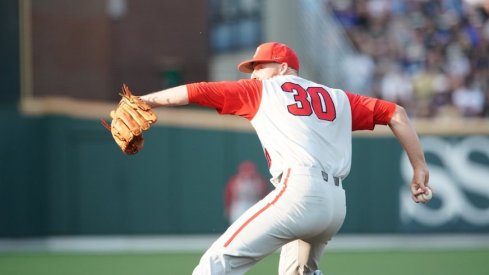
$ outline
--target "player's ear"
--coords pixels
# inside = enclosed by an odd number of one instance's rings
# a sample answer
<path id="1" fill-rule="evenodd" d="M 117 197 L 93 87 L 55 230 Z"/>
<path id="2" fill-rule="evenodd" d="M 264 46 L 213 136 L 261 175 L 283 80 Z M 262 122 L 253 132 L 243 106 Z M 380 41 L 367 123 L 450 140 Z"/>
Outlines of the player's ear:
<path id="1" fill-rule="evenodd" d="M 284 63 L 280 63 L 279 71 L 279 75 L 283 75 L 287 74 L 288 70 L 289 67 L 287 63 L 283 62 Z"/>

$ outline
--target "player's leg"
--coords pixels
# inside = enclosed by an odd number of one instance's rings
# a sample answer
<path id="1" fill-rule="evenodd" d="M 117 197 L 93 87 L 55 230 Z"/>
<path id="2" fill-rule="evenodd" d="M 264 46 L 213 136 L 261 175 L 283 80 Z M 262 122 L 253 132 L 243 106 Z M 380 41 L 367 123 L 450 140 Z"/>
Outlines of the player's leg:
<path id="1" fill-rule="evenodd" d="M 261 259 L 275 251 L 283 245 L 291 240 L 292 237 L 282 232 L 283 228 L 283 223 L 288 219 L 286 213 L 283 209 L 289 207 L 284 201 L 286 196 L 284 186 L 279 184 L 275 190 L 248 210 L 222 234 L 205 253 L 202 257 L 198 265 L 194 270 L 193 275 L 210 274 L 243 274 Z"/>
<path id="2" fill-rule="evenodd" d="M 346 211 L 345 193 L 341 186 L 333 186 L 329 185 L 323 190 L 317 190 L 317 193 L 324 193 L 323 205 L 316 205 L 315 209 L 323 209 L 321 210 L 316 210 L 314 214 L 310 213 L 312 218 L 318 220 L 322 218 L 323 222 L 314 224 L 316 228 L 323 228 L 322 231 L 314 235 L 310 235 L 306 234 L 302 235 L 301 239 L 290 242 L 283 246 L 280 254 L 279 275 L 288 274 L 322 274 L 319 268 L 319 263 L 325 249 L 327 242 L 338 232 L 342 225 L 345 217 Z M 315 208 L 310 206 L 306 209 L 314 209 Z M 306 222 L 315 222 L 308 219 Z"/>

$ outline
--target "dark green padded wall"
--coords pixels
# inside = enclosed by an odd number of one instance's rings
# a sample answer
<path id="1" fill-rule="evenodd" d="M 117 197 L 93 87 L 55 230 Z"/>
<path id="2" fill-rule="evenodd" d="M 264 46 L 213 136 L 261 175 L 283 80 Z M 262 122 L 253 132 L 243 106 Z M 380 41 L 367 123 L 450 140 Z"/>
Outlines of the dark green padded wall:
<path id="1" fill-rule="evenodd" d="M 125 156 L 114 143 L 110 134 L 96 121 L 59 116 L 25 117 L 10 109 L 0 109 L 0 125 L 13 132 L 9 135 L 0 135 L 0 168 L 0 237 L 62 235 L 147 234 L 213 234 L 223 232 L 228 225 L 222 211 L 224 186 L 242 160 L 252 160 L 256 162 L 262 174 L 269 177 L 261 147 L 255 134 L 210 130 L 167 127 L 157 125 L 145 134 L 146 142 L 144 150 L 135 156 Z M 353 141 L 353 154 L 352 171 L 343 184 L 347 194 L 347 217 L 341 233 L 392 233 L 443 230 L 450 233 L 454 230 L 474 232 L 486 231 L 488 226 L 475 226 L 455 220 L 443 227 L 430 228 L 411 222 L 400 225 L 400 189 L 405 187 L 400 171 L 401 147 L 394 137 L 355 137 Z M 489 164 L 488 156 L 476 152 L 471 155 L 471 161 L 480 163 L 481 169 Z M 488 201 L 480 195 L 478 201 L 472 199 L 473 204 L 486 209 Z M 461 138 L 446 138 L 440 137 L 439 141 L 455 145 Z M 431 205 L 436 208 L 442 203 L 450 203 L 447 196 L 440 201 L 436 201 Z M 428 158 L 433 169 L 438 164 L 428 153 Z"/>

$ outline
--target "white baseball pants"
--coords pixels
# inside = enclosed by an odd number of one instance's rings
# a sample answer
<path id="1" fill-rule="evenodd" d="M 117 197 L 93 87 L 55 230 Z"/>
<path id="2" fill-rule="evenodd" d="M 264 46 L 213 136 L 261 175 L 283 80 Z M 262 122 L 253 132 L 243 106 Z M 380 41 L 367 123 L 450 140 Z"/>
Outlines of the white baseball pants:
<path id="1" fill-rule="evenodd" d="M 333 177 L 329 175 L 329 181 L 324 180 L 320 169 L 310 168 L 291 168 L 284 172 L 282 178 L 273 191 L 247 211 L 222 234 L 203 255 L 198 265 L 193 271 L 193 275 L 238 274 L 243 274 L 261 259 L 282 247 L 279 266 L 279 274 L 320 274 L 318 264 L 327 243 L 338 231 L 343 223 L 346 211 L 345 193 L 341 184 L 335 185 Z"/>

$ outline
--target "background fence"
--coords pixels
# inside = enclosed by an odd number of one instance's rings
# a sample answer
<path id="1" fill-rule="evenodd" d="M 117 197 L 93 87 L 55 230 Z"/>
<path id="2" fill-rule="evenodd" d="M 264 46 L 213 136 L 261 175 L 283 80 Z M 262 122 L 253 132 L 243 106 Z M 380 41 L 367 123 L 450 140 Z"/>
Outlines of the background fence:
<path id="1" fill-rule="evenodd" d="M 124 156 L 114 144 L 111 137 L 96 120 L 54 115 L 35 117 L 23 116 L 14 111 L 3 110 L 0 117 L 1 125 L 7 126 L 11 134 L 2 136 L 0 186 L 0 237 L 21 237 L 55 235 L 157 234 L 220 233 L 228 226 L 223 214 L 224 186 L 240 162 L 247 159 L 255 162 L 263 176 L 269 176 L 259 142 L 254 133 L 158 125 L 146 134 L 145 150 L 135 156 Z M 409 200 L 408 185 L 410 180 L 409 165 L 397 140 L 389 135 L 380 137 L 356 136 L 353 141 L 353 156 L 352 171 L 344 184 L 348 198 L 348 214 L 341 232 L 362 233 L 452 232 L 489 232 L 489 137 L 484 135 L 472 136 L 423 136 L 422 140 L 431 170 L 430 183 L 435 191 L 435 199 L 427 205 L 418 205 Z"/>

